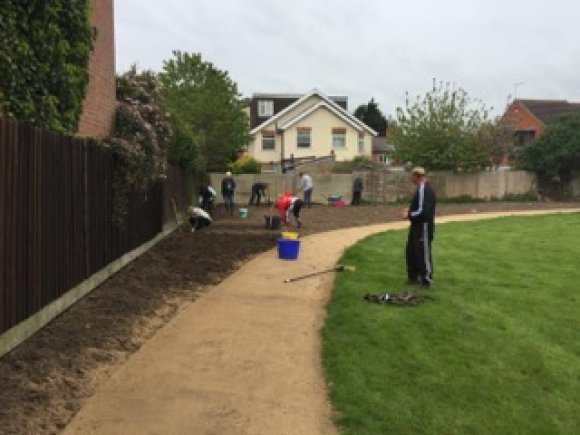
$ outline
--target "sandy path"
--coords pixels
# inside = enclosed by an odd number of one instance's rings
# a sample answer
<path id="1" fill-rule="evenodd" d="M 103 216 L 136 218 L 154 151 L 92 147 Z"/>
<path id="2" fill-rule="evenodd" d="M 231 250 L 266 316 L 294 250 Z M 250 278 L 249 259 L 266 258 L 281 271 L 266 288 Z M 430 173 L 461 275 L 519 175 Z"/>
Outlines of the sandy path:
<path id="1" fill-rule="evenodd" d="M 303 239 L 299 260 L 292 262 L 278 260 L 274 250 L 261 254 L 202 297 L 185 308 L 147 343 L 90 398 L 65 430 L 65 434 L 329 434 L 337 432 L 331 421 L 331 408 L 327 397 L 320 360 L 320 330 L 323 325 L 326 301 L 330 295 L 332 276 L 328 275 L 284 285 L 282 279 L 334 266 L 345 248 L 366 236 L 383 230 L 406 228 L 408 223 L 402 222 L 347 229 L 313 235 Z M 513 215 L 549 214 L 557 211 L 525 211 L 451 216 L 438 218 L 438 223 Z"/>

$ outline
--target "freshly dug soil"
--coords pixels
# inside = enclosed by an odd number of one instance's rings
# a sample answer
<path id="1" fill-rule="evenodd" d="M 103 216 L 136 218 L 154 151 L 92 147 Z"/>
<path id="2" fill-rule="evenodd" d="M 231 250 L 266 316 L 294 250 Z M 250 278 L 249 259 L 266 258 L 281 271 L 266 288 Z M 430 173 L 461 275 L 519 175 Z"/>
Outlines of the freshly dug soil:
<path id="1" fill-rule="evenodd" d="M 98 384 L 120 365 L 179 310 L 223 279 L 247 260 L 258 253 L 274 247 L 278 232 L 265 230 L 264 218 L 271 210 L 267 207 L 251 207 L 248 219 L 225 217 L 218 208 L 215 225 L 192 234 L 186 227 L 175 232 L 118 273 L 11 353 L 0 359 L 0 433 L 58 433 L 79 409 L 83 399 L 91 395 Z M 315 206 L 302 212 L 304 227 L 299 231 L 303 235 L 347 227 L 398 220 L 400 206 L 366 206 L 337 209 L 324 206 Z M 577 207 L 578 203 L 488 203 L 460 205 L 439 205 L 438 215 L 514 210 L 545 209 Z"/>

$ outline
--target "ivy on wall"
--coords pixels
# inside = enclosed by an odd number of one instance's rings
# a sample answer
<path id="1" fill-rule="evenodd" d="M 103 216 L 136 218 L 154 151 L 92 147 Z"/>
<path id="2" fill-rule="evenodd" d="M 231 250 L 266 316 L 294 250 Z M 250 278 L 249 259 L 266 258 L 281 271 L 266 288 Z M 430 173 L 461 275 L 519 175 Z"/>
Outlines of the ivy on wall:
<path id="1" fill-rule="evenodd" d="M 0 11 L 0 95 L 1 113 L 38 126 L 66 133 L 76 133 L 82 109 L 82 105 L 89 79 L 88 66 L 94 32 L 90 24 L 90 8 L 88 0 L 2 0 Z"/>

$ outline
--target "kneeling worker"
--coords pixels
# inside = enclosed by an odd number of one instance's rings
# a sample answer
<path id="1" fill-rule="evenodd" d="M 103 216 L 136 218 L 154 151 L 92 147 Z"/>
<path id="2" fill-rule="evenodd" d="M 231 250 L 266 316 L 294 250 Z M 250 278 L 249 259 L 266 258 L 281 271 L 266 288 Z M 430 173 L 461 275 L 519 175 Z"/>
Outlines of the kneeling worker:
<path id="1" fill-rule="evenodd" d="M 288 192 L 284 192 L 276 201 L 275 206 L 278 210 L 281 218 L 285 225 L 290 225 L 290 212 L 294 215 L 298 228 L 302 227 L 302 223 L 300 219 L 300 212 L 304 202 L 300 199 L 292 195 Z"/>
<path id="2" fill-rule="evenodd" d="M 210 225 L 212 223 L 212 219 L 208 213 L 204 210 L 200 208 L 196 207 L 190 207 L 189 210 L 190 215 L 189 222 L 191 225 L 191 232 L 198 230 Z"/>

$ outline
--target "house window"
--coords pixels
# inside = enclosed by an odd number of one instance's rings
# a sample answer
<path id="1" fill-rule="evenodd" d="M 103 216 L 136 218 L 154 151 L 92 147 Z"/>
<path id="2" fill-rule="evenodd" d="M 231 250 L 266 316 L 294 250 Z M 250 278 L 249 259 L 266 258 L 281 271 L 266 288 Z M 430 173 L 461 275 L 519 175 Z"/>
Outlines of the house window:
<path id="1" fill-rule="evenodd" d="M 297 129 L 297 147 L 300 148 L 309 148 L 311 145 L 311 128 L 306 128 L 302 127 Z"/>
<path id="2" fill-rule="evenodd" d="M 358 138 L 358 152 L 360 153 L 364 153 L 364 133 L 359 133 Z"/>
<path id="3" fill-rule="evenodd" d="M 258 116 L 261 117 L 269 117 L 273 115 L 274 109 L 273 101 L 271 100 L 258 100 Z"/>
<path id="4" fill-rule="evenodd" d="M 386 154 L 380 154 L 378 157 L 379 162 L 384 164 L 388 164 L 389 163 L 389 159 Z"/>
<path id="5" fill-rule="evenodd" d="M 338 149 L 342 149 L 346 148 L 346 129 L 344 128 L 333 128 L 332 131 L 332 144 L 333 148 Z"/>
<path id="6" fill-rule="evenodd" d="M 535 137 L 535 131 L 533 130 L 521 130 L 515 132 L 515 145 L 518 147 L 524 146 L 533 141 Z"/>
<path id="7" fill-rule="evenodd" d="M 274 150 L 275 148 L 275 133 L 272 131 L 263 131 L 262 134 L 262 149 L 265 150 Z"/>

